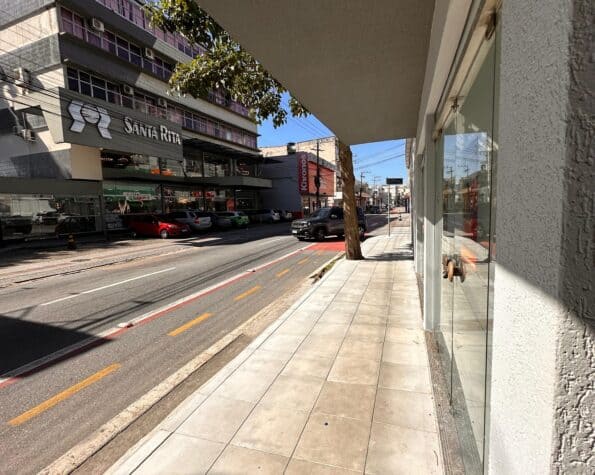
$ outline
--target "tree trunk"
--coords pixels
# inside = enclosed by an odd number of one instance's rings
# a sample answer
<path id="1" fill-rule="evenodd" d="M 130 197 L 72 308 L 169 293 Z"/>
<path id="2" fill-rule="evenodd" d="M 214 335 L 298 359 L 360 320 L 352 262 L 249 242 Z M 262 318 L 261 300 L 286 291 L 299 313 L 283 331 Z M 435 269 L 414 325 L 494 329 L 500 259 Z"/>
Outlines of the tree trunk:
<path id="1" fill-rule="evenodd" d="M 360 244 L 358 228 L 357 208 L 355 194 L 355 179 L 353 171 L 352 154 L 349 147 L 339 141 L 339 161 L 343 186 L 343 197 L 344 221 L 346 258 L 350 260 L 359 260 L 363 259 Z"/>

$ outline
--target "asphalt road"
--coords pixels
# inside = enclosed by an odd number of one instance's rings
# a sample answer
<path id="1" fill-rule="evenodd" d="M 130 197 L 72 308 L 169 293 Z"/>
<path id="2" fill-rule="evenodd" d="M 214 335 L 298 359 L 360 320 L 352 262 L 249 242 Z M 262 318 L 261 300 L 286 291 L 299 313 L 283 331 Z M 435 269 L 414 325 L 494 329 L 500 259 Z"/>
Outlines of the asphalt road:
<path id="1" fill-rule="evenodd" d="M 183 241 L 188 250 L 165 256 L 156 256 L 72 274 L 61 275 L 0 289 L 0 474 L 35 473 L 64 453 L 200 353 L 269 304 L 300 284 L 317 268 L 337 254 L 340 243 L 331 241 L 322 246 L 290 237 L 286 223 Z M 117 326 L 143 316 L 143 322 L 125 329 Z M 372 228 L 385 223 L 385 217 L 377 216 L 369 219 Z M 59 351 L 66 353 L 60 358 L 54 358 Z"/>

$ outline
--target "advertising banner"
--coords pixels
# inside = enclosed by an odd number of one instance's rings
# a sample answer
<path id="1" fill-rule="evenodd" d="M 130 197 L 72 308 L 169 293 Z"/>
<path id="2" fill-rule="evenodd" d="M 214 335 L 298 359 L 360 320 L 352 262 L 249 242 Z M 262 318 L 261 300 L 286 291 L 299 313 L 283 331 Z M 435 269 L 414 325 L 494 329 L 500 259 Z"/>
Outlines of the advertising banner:
<path id="1" fill-rule="evenodd" d="M 298 179 L 298 189 L 300 194 L 309 194 L 309 176 L 308 157 L 306 153 L 297 153 Z"/>

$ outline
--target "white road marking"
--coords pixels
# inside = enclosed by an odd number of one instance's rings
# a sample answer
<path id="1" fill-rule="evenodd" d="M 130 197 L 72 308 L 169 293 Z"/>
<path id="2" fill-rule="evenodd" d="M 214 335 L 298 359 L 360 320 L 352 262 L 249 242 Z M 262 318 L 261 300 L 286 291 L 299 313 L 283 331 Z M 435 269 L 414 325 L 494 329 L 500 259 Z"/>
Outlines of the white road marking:
<path id="1" fill-rule="evenodd" d="M 110 284 L 93 289 L 87 290 L 82 292 L 57 299 L 42 304 L 39 306 L 47 306 L 59 302 L 74 298 L 83 295 L 92 293 L 116 286 L 129 282 L 137 280 L 158 274 L 174 270 L 176 269 L 176 267 L 173 267 L 157 271 L 121 281 Z"/>

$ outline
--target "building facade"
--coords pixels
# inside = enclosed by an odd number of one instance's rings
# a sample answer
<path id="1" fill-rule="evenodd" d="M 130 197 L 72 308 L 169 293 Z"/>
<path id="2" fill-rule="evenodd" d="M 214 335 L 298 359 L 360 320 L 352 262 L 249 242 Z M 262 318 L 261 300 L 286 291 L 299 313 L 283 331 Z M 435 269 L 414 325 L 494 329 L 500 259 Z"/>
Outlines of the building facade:
<path id="1" fill-rule="evenodd" d="M 263 206 L 291 211 L 294 217 L 306 216 L 319 207 L 333 206 L 337 204 L 335 188 L 337 169 L 335 165 L 321 158 L 310 152 L 303 151 L 288 155 L 278 156 L 268 156 L 264 158 L 263 175 L 272 180 L 272 188 L 259 191 Z M 315 186 L 319 177 L 319 187 Z"/>
<path id="2" fill-rule="evenodd" d="M 322 138 L 292 143 L 295 152 L 302 152 L 318 156 L 321 161 L 331 165 L 335 172 L 334 196 L 326 196 L 325 203 L 329 203 L 329 205 L 336 205 L 340 206 L 342 203 L 342 184 L 341 173 L 339 163 L 339 142 L 336 136 Z M 268 157 L 283 156 L 287 154 L 287 145 L 278 146 L 260 147 L 263 157 Z M 313 210 L 311 202 L 307 205 L 310 210 Z"/>
<path id="3" fill-rule="evenodd" d="M 201 5 L 347 145 L 415 137 L 408 150 L 412 202 L 414 262 L 423 292 L 423 319 L 429 348 L 444 460 L 449 473 L 534 474 L 594 473 L 593 430 L 595 423 L 595 297 L 593 225 L 593 127 L 594 99 L 593 2 L 582 0 L 460 0 L 401 2 L 378 0 L 371 9 L 368 2 L 350 2 L 348 7 L 275 0 L 252 2 L 201 0 Z M 278 38 L 293 38 L 272 47 Z"/>
<path id="4" fill-rule="evenodd" d="M 184 62 L 201 53 L 200 45 L 191 45 L 184 37 L 152 27 L 142 11 L 142 3 L 132 0 L 109 0 L 55 1 L 39 0 L 32 2 L 0 2 L 3 14 L 0 26 L 0 145 L 0 212 L 3 238 L 51 235 L 63 232 L 92 232 L 122 228 L 121 214 L 140 212 L 164 212 L 181 207 L 215 210 L 258 207 L 258 189 L 271 187 L 271 181 L 261 178 L 256 125 L 245 108 L 218 93 L 202 99 L 170 93 L 167 82 L 177 62 Z"/>

